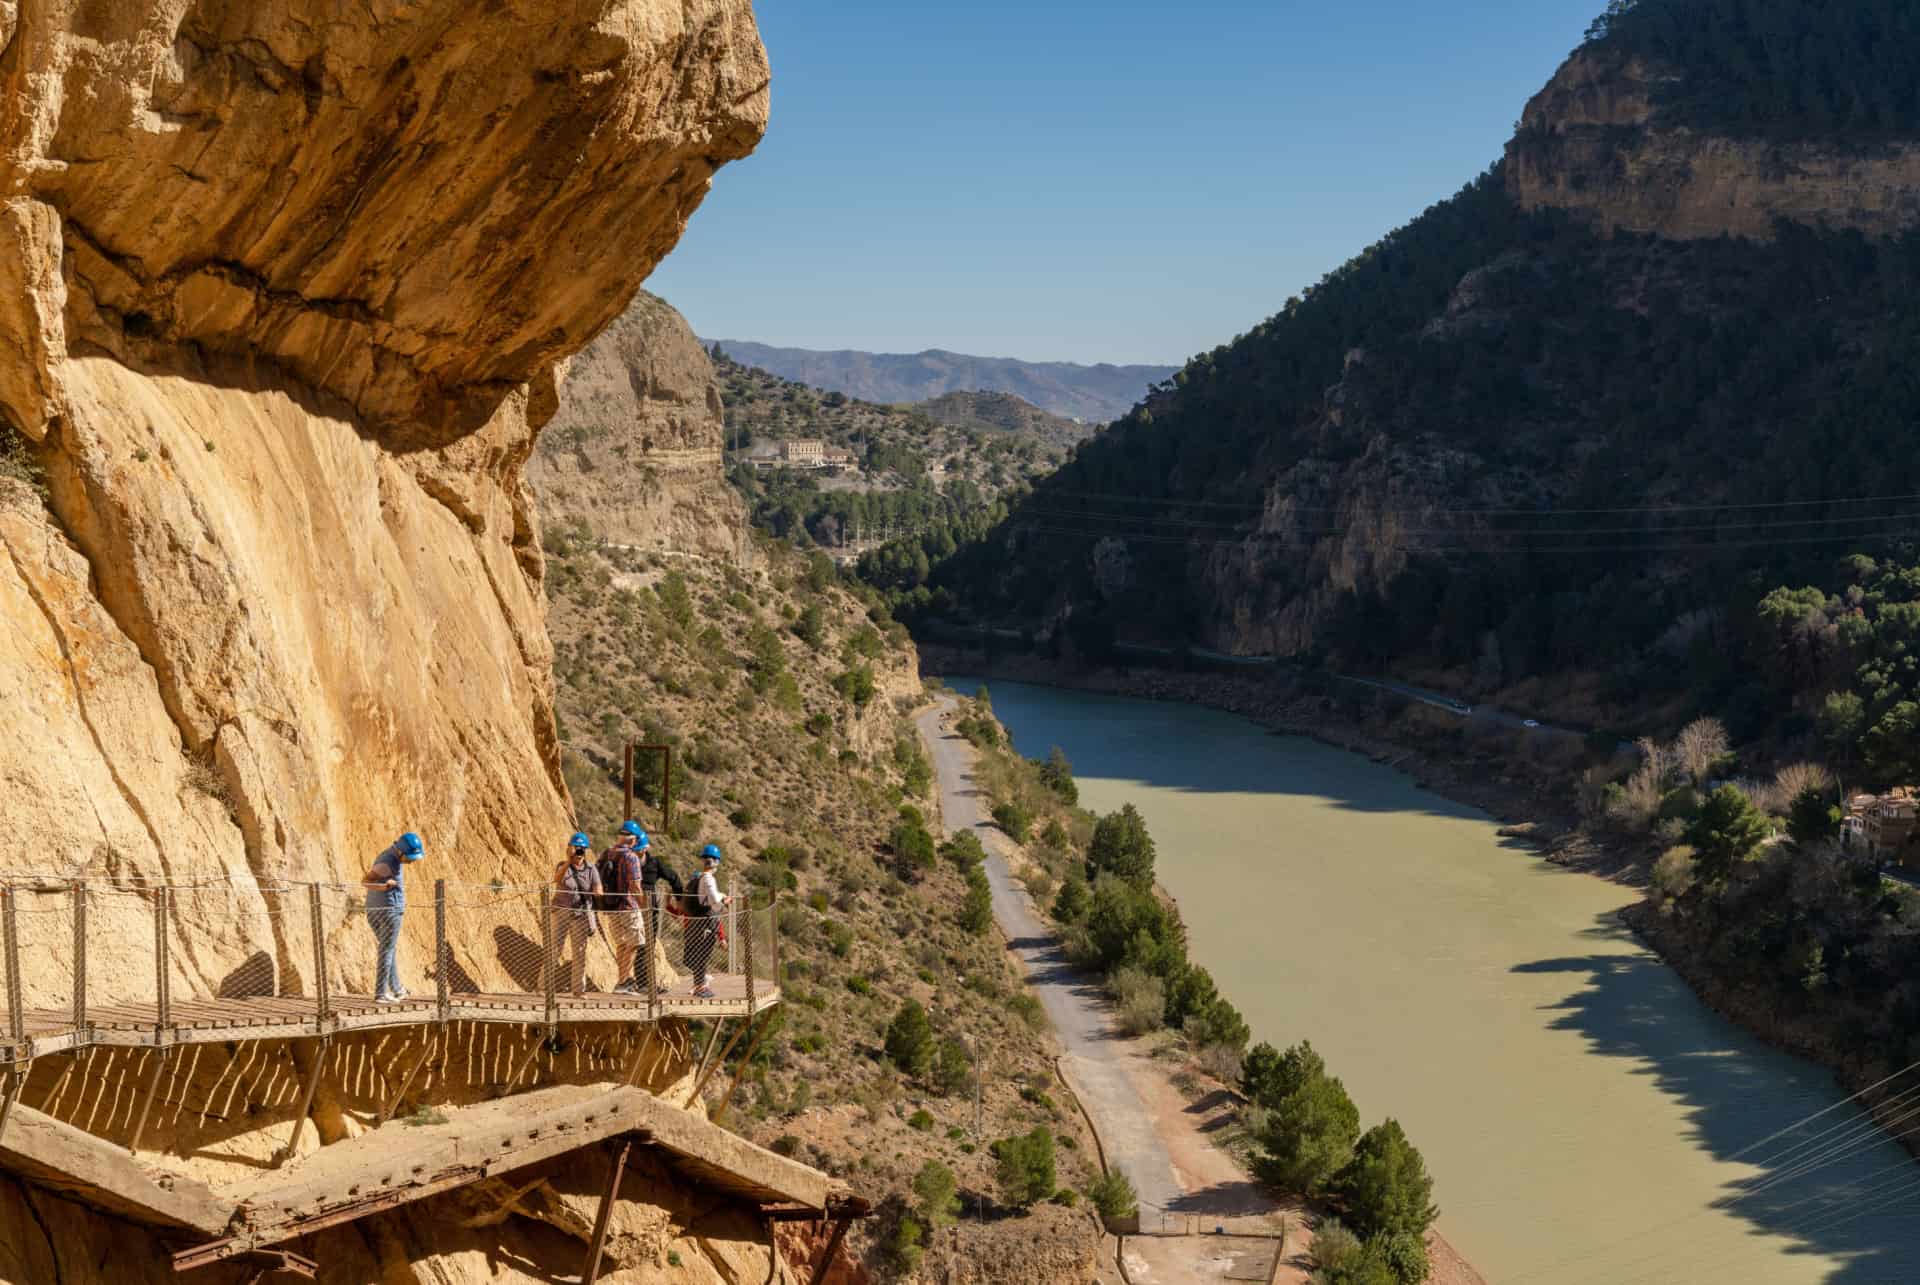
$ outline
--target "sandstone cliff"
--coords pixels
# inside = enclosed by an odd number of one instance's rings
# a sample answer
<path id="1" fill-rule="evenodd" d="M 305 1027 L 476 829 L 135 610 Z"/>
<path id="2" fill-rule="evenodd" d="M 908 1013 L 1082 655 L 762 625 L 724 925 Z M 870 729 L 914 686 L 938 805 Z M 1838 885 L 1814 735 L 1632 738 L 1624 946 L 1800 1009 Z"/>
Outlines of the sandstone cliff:
<path id="1" fill-rule="evenodd" d="M 1730 236 L 1770 239 L 1776 219 L 1887 237 L 1920 223 L 1920 143 L 1851 144 L 1840 141 L 1785 142 L 1720 136 L 1673 123 L 1655 102 L 1661 85 L 1682 73 L 1601 48 L 1576 52 L 1525 109 L 1516 135 L 1507 150 L 1506 176 L 1511 194 L 1525 209 L 1553 208 L 1569 211 L 1605 232 L 1630 231 L 1684 239 Z"/>
<path id="2" fill-rule="evenodd" d="M 572 821 L 557 744 L 536 515 L 521 471 L 558 403 L 557 370 L 624 309 L 705 194 L 714 169 L 752 149 L 766 123 L 768 70 L 747 0 L 605 0 L 587 5 L 381 0 L 362 5 L 221 0 L 44 1 L 0 10 L 0 433 L 21 442 L 41 489 L 0 478 L 0 686 L 9 716 L 0 754 L 0 813 L 13 835 L 4 870 L 107 880 L 201 877 L 353 879 L 399 828 L 424 832 L 434 875 L 524 881 Z M 475 1248 L 454 1259 L 424 1222 L 405 1249 L 434 1280 L 522 1278 Z M 251 948 L 196 927 L 203 947 L 175 963 L 184 992 L 227 973 Z M 51 1241 L 83 1235 L 36 1198 Z M 64 1280 L 105 1279 L 83 1256 L 63 1256 Z M 292 1104 L 274 1099 L 247 1128 L 266 1128 Z M 205 1141 L 192 1127 L 168 1137 L 185 1154 Z M 21 1258 L 0 1279 L 47 1280 Z M 282 948 L 276 967 L 299 974 L 304 961 Z"/>

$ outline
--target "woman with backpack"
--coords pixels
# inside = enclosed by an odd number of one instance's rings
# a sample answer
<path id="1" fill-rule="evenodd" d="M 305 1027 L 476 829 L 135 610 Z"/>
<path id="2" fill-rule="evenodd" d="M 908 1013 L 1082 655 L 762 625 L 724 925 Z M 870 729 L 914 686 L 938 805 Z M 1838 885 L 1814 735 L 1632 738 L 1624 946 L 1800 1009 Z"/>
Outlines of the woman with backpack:
<path id="1" fill-rule="evenodd" d="M 714 947 L 720 935 L 721 915 L 730 899 L 718 887 L 716 873 L 722 862 L 721 848 L 709 843 L 701 852 L 702 868 L 696 882 L 694 905 L 696 915 L 688 920 L 683 961 L 694 974 L 694 997 L 711 999 L 717 997 L 709 984 L 708 967 Z"/>
<path id="2" fill-rule="evenodd" d="M 598 870 L 587 858 L 592 843 L 585 833 L 577 832 L 570 838 L 567 857 L 556 868 L 554 902 L 556 923 L 554 967 L 571 951 L 570 993 L 577 997 L 583 993 L 587 948 L 597 928 L 595 909 L 601 887 Z"/>

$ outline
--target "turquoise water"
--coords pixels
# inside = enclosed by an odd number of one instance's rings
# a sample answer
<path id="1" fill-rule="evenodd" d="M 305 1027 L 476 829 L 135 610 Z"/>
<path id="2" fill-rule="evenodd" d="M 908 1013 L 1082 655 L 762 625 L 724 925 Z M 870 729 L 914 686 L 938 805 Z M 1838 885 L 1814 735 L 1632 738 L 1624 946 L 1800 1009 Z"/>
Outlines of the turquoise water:
<path id="1" fill-rule="evenodd" d="M 1566 872 L 1501 839 L 1487 816 L 1422 790 L 1397 771 L 1302 738 L 1274 736 L 1247 720 L 1207 709 L 993 682 L 993 705 L 1023 753 L 1037 757 L 1059 744 L 1073 761 L 1085 805 L 1104 812 L 1130 800 L 1144 812 L 1158 845 L 1160 880 L 1181 904 L 1195 957 L 1244 1013 L 1258 1038 L 1279 1046 L 1309 1038 L 1353 1094 L 1366 1124 L 1394 1115 L 1422 1150 L 1436 1179 L 1441 1231 L 1493 1282 L 1888 1282 L 1920 1280 L 1920 1168 L 1849 1106 L 1771 1144 L 1761 1140 L 1843 1099 L 1827 1071 L 1765 1046 L 1711 1013 L 1613 918 L 1636 894 L 1591 876 Z M 1825 1147 L 1831 1160 L 1796 1175 L 1796 1163 Z"/>

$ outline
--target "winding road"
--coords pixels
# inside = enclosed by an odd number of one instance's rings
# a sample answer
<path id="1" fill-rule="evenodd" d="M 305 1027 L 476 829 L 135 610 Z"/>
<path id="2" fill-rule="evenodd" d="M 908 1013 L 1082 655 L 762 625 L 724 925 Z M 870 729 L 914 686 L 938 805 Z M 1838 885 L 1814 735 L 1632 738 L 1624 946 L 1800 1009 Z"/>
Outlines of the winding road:
<path id="1" fill-rule="evenodd" d="M 1124 1171 L 1134 1184 L 1144 1213 L 1182 1208 L 1185 1192 L 1177 1176 L 1173 1157 L 1154 1127 L 1152 1112 L 1141 1098 L 1120 1059 L 1120 1038 L 1108 1022 L 1098 980 L 1077 969 L 1064 955 L 1056 938 L 1035 912 L 1024 890 L 1014 881 L 1004 855 L 1005 836 L 982 816 L 978 790 L 971 777 L 972 746 L 942 724 L 957 704 L 951 695 L 942 695 L 935 707 L 919 714 L 915 720 L 934 763 L 946 833 L 974 830 L 989 855 L 984 866 L 991 886 L 994 915 L 1063 1045 L 1062 1071 L 1092 1118 L 1109 1166 Z"/>

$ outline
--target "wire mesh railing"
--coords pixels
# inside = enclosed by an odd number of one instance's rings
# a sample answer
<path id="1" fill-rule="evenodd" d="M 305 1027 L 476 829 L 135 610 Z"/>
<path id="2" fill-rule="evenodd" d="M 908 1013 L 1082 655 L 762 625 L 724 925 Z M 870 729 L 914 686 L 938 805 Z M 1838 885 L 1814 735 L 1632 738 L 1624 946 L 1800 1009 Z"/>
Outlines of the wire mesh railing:
<path id="1" fill-rule="evenodd" d="M 678 894 L 583 897 L 550 885 L 440 883 L 408 889 L 406 902 L 358 884 L 213 879 L 166 882 L 14 878 L 0 884 L 0 1066 L 84 1044 L 165 1045 L 225 1038 L 269 1038 L 429 1020 L 641 1020 L 672 1012 L 755 1012 L 773 997 L 778 954 L 775 906 L 728 898 L 716 905 Z"/>

